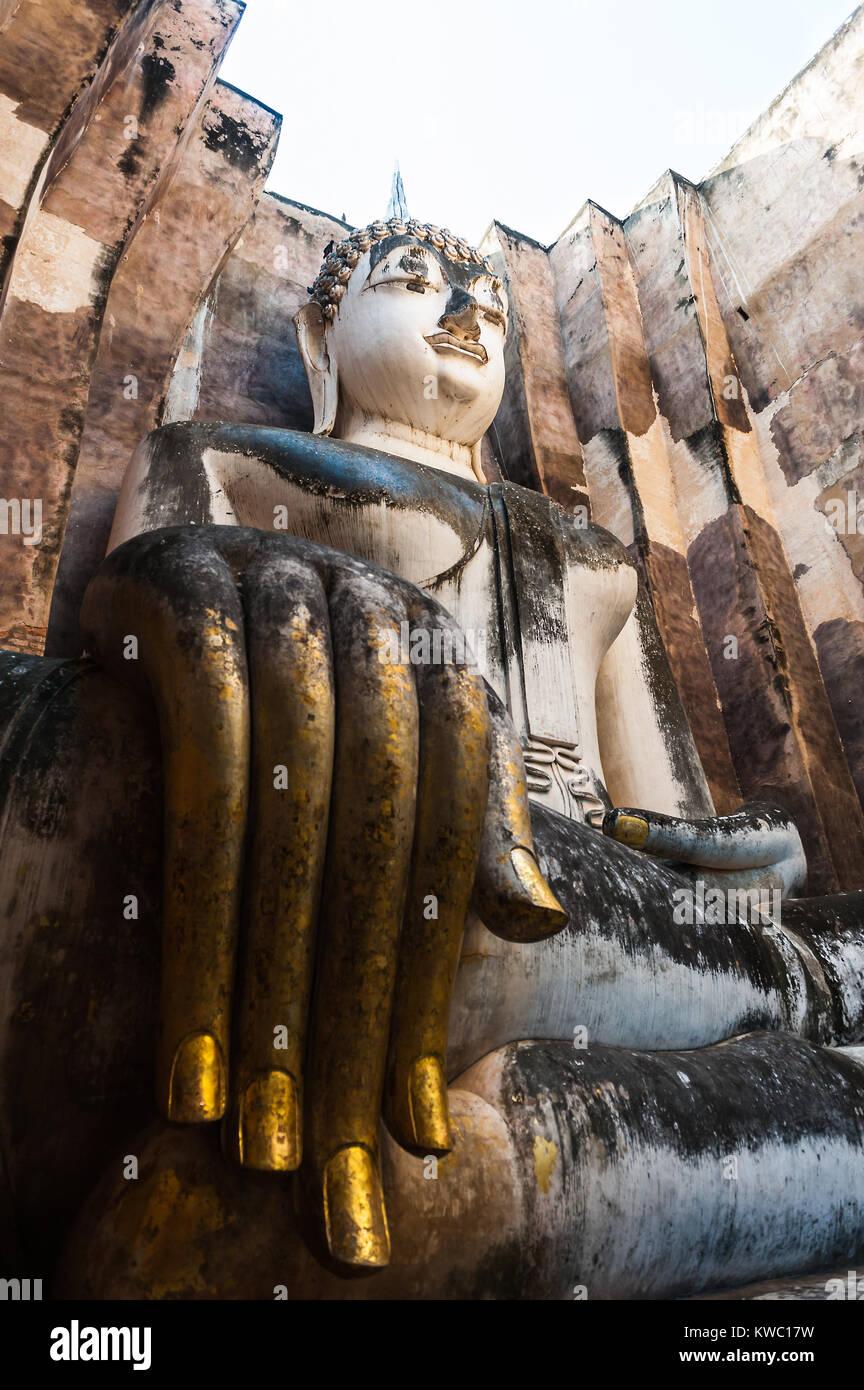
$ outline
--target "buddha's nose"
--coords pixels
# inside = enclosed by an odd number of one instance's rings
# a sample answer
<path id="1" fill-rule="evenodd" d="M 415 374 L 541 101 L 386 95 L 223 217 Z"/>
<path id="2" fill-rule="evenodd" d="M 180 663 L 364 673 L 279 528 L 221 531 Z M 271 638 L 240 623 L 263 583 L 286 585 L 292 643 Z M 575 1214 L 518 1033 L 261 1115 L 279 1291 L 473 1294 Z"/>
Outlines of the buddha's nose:
<path id="1" fill-rule="evenodd" d="M 451 293 L 445 311 L 439 320 L 438 327 L 470 341 L 477 341 L 480 337 L 479 308 L 476 299 L 463 288 L 454 288 Z"/>

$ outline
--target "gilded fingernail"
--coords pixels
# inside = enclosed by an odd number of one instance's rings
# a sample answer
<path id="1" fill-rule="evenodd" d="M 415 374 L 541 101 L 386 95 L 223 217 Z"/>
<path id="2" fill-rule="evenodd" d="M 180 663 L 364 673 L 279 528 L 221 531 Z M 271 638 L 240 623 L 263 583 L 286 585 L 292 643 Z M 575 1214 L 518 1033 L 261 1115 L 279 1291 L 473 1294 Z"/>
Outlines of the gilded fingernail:
<path id="1" fill-rule="evenodd" d="M 648 837 L 650 827 L 648 821 L 642 817 L 625 814 L 621 814 L 615 819 L 613 834 L 616 841 L 629 847 L 638 848 L 643 847 Z"/>
<path id="2" fill-rule="evenodd" d="M 515 847 L 510 854 L 510 861 L 531 908 L 532 934 L 522 938 L 526 940 L 536 940 L 560 930 L 568 922 L 567 914 L 547 883 L 532 853 L 523 847 Z"/>
<path id="3" fill-rule="evenodd" d="M 341 1148 L 327 1163 L 324 1178 L 324 1211 L 327 1242 L 331 1256 L 342 1264 L 358 1267 L 379 1268 L 388 1265 L 390 1254 L 389 1235 L 382 1191 L 376 1163 L 370 1152 L 358 1144 Z"/>
<path id="4" fill-rule="evenodd" d="M 272 1070 L 254 1078 L 246 1089 L 241 1102 L 238 1126 L 238 1144 L 240 1163 L 249 1168 L 272 1171 L 292 1171 L 299 1167 L 302 1154 L 300 1123 L 300 1100 L 294 1079 L 287 1072 Z"/>
<path id="5" fill-rule="evenodd" d="M 181 1123 L 195 1123 L 222 1119 L 225 1108 L 225 1069 L 221 1050 L 216 1040 L 209 1033 L 201 1032 L 187 1037 L 178 1045 L 172 1062 L 168 1094 L 167 1117 L 170 1121 Z"/>
<path id="6" fill-rule="evenodd" d="M 409 1084 L 409 1101 L 414 1144 L 419 1148 L 436 1153 L 448 1153 L 452 1147 L 452 1139 L 449 1122 L 449 1109 L 446 1080 L 441 1062 L 437 1056 L 424 1056 L 411 1065 Z"/>

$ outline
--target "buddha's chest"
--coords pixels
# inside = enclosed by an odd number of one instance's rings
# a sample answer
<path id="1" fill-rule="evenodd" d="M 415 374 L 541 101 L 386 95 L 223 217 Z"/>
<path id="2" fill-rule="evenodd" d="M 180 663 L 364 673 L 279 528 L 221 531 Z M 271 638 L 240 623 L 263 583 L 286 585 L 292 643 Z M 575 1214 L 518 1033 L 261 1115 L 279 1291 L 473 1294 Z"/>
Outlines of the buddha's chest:
<path id="1" fill-rule="evenodd" d="M 466 501 L 464 489 L 455 498 L 445 484 L 431 499 L 419 488 L 414 499 L 397 486 L 390 492 L 286 475 L 283 469 L 249 467 L 250 459 L 222 457 L 219 466 L 226 521 L 287 532 L 371 562 L 417 585 L 441 603 L 459 624 L 483 674 L 507 705 L 523 745 L 530 795 L 564 814 L 581 819 L 607 802 L 597 742 L 594 690 L 600 661 L 624 620 L 620 566 L 572 546 L 548 500 L 511 485 L 474 489 Z M 408 659 L 435 659 L 435 649 L 418 642 L 412 652 L 409 633 Z"/>

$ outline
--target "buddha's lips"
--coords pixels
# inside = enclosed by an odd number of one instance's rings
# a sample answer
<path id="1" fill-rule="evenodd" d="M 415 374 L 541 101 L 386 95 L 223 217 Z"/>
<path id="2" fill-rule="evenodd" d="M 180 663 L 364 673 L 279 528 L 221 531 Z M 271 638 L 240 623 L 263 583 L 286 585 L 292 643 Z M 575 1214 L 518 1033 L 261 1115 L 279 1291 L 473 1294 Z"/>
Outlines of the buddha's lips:
<path id="1" fill-rule="evenodd" d="M 488 354 L 482 343 L 459 338 L 445 330 L 434 334 L 425 335 L 425 341 L 437 350 L 443 348 L 451 348 L 475 357 L 484 365 L 488 359 Z"/>

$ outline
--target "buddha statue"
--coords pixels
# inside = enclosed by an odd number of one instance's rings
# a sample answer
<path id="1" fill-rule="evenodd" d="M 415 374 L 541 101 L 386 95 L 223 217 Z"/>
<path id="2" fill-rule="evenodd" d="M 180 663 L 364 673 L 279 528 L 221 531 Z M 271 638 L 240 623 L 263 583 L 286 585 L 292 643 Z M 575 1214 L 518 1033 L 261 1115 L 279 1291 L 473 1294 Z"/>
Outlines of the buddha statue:
<path id="1" fill-rule="evenodd" d="M 718 817 L 633 562 L 616 537 L 520 485 L 485 481 L 479 448 L 503 395 L 508 299 L 493 264 L 447 230 L 395 217 L 354 233 L 329 251 L 295 327 L 314 406 L 314 433 L 188 421 L 156 430 L 138 448 L 124 479 L 107 557 L 90 584 L 81 613 L 93 702 L 99 680 L 124 693 L 135 721 L 154 717 L 164 837 L 154 856 L 152 826 L 123 831 L 148 843 L 162 886 L 156 1097 L 162 1120 L 141 1140 L 151 1178 L 140 1186 L 107 1173 L 71 1237 L 58 1287 L 92 1296 L 248 1296 L 252 1248 L 260 1287 L 325 1296 L 503 1296 L 532 1269 L 539 1296 L 562 1297 L 606 1238 L 576 1189 L 631 1203 L 653 1240 L 643 1268 L 679 1258 L 663 1205 L 681 1182 L 713 1253 L 702 1264 L 720 1282 L 854 1248 L 864 1191 L 856 1156 L 864 1095 L 861 895 L 803 899 L 807 865 L 798 831 L 781 808 L 755 803 Z M 827 1144 L 836 1168 L 804 1234 L 766 1215 L 773 1184 L 792 1184 L 802 1205 Z M 731 1235 L 717 1236 L 724 1190 L 706 1157 L 713 1146 L 754 1165 L 754 1185 Z M 657 1190 L 635 1174 L 650 1146 L 674 1155 Z M 774 1159 L 792 1097 L 798 1167 Z M 429 1169 L 456 1174 L 441 1216 L 439 1183 L 423 1187 Z M 751 1257 L 753 1227 L 764 1231 L 762 1266 Z M 551 1191 L 560 1197 L 533 1227 L 538 1200 Z M 183 1254 L 167 1235 L 182 1210 Z M 75 758 L 74 730 L 57 756 Z M 624 1287 L 616 1262 L 605 1287 Z"/>

